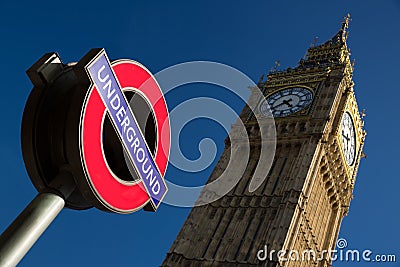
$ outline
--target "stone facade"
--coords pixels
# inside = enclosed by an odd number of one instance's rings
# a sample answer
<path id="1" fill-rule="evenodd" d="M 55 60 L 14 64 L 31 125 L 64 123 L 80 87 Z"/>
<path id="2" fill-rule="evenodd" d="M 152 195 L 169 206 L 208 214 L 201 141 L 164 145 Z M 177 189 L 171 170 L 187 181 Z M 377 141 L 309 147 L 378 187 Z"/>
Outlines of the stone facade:
<path id="1" fill-rule="evenodd" d="M 275 119 L 276 131 L 276 153 L 270 169 L 263 183 L 255 192 L 249 192 L 248 188 L 258 161 L 261 143 L 269 141 L 260 139 L 259 129 L 263 125 L 258 125 L 255 118 L 262 115 L 244 108 L 240 116 L 245 125 L 249 135 L 251 157 L 242 179 L 229 193 L 213 203 L 193 208 L 185 223 L 162 264 L 163 267 L 229 266 L 331 266 L 330 259 L 320 253 L 325 250 L 334 249 L 342 219 L 348 212 L 365 136 L 363 128 L 362 114 L 359 113 L 353 89 L 354 84 L 352 78 L 353 67 L 349 59 L 350 54 L 346 42 L 349 17 L 346 17 L 339 32 L 330 40 L 320 45 L 310 47 L 305 58 L 301 60 L 296 68 L 289 68 L 283 71 L 270 71 L 265 81 L 263 76 L 257 85 L 266 97 L 284 88 L 298 86 L 310 89 L 313 93 L 313 101 L 304 109 L 291 115 Z M 354 163 L 350 166 L 344 158 L 341 127 L 342 116 L 346 112 L 350 113 L 354 123 L 356 150 Z M 264 261 L 258 260 L 257 253 L 267 245 L 268 252 L 282 250 L 294 250 L 301 254 L 299 260 L 284 261 L 278 259 L 276 254 Z M 210 178 L 210 182 L 217 178 L 223 171 L 230 156 L 231 144 L 227 138 L 226 148 Z M 302 252 L 313 249 L 319 259 L 301 260 Z"/>

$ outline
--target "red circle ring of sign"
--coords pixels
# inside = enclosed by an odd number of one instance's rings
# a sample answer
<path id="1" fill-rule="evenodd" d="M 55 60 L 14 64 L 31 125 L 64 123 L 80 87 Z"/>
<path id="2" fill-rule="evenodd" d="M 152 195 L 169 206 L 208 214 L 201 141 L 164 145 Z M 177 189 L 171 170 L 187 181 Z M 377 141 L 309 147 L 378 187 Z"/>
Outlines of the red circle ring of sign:
<path id="1" fill-rule="evenodd" d="M 145 206 L 149 201 L 149 197 L 145 189 L 142 181 L 135 183 L 124 182 L 115 178 L 108 166 L 103 153 L 102 144 L 102 131 L 103 117 L 106 109 L 96 88 L 93 86 L 89 93 L 83 113 L 81 132 L 81 145 L 83 157 L 83 163 L 86 170 L 87 180 L 93 192 L 103 205 L 106 208 L 112 211 L 122 213 L 131 213 Z M 169 117 L 166 103 L 161 90 L 153 75 L 143 66 L 139 63 L 131 60 L 118 60 L 111 63 L 114 72 L 122 88 L 134 88 L 138 90 L 145 96 L 152 106 L 156 121 L 157 137 L 157 149 L 155 155 L 155 161 L 162 175 L 166 174 L 165 173 L 168 161 L 170 146 L 170 130 Z"/>

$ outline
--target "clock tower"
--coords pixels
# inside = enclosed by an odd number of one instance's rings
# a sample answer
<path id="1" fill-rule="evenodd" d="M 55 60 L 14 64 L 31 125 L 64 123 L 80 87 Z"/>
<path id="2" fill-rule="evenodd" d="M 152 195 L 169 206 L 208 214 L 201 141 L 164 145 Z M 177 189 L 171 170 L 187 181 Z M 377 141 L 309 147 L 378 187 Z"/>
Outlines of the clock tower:
<path id="1" fill-rule="evenodd" d="M 327 252 L 335 249 L 341 222 L 348 212 L 366 133 L 363 129 L 363 121 L 357 105 L 352 78 L 353 68 L 347 43 L 349 14 L 343 22 L 340 30 L 335 36 L 323 44 L 310 47 L 305 58 L 301 59 L 297 67 L 280 71 L 274 70 L 267 75 L 267 79 L 261 78 L 257 85 L 263 93 L 263 98 L 249 97 L 257 107 L 254 113 L 245 107 L 240 116 L 248 132 L 251 146 L 251 157 L 243 176 L 235 187 L 227 194 L 215 202 L 193 208 L 162 264 L 163 267 L 225 266 L 229 267 L 252 266 L 331 266 L 332 262 Z M 249 191 L 248 186 L 254 174 L 260 152 L 260 146 L 264 141 L 260 136 L 256 119 L 272 114 L 275 118 L 276 132 L 276 152 L 269 172 L 265 174 L 263 183 L 253 192 Z M 224 168 L 230 144 L 229 138 L 226 143 L 226 148 L 210 178 L 210 182 Z"/>

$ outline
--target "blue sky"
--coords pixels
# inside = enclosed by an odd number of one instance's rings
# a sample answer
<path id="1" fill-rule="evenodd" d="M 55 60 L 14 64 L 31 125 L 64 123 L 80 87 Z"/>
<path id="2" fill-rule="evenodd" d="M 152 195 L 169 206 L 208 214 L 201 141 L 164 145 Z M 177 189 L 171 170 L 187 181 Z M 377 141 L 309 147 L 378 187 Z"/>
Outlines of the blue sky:
<path id="1" fill-rule="evenodd" d="M 2 59 L 0 65 L 0 107 L 3 123 L 0 133 L 0 167 L 2 171 L 0 193 L 0 228 L 2 232 L 36 194 L 25 170 L 20 149 L 20 126 L 24 105 L 32 86 L 24 71 L 46 52 L 58 51 L 64 62 L 78 61 L 91 47 L 104 47 L 111 58 L 130 58 L 139 61 L 155 73 L 171 65 L 194 60 L 209 60 L 223 63 L 238 69 L 255 81 L 274 66 L 274 62 L 279 58 L 282 68 L 296 65 L 316 35 L 321 43 L 330 38 L 338 31 L 343 16 L 350 12 L 352 17 L 348 42 L 353 57 L 356 61 L 354 76 L 356 94 L 360 108 L 366 108 L 366 128 L 368 132 L 364 151 L 369 157 L 361 162 L 349 215 L 343 221 L 340 236 L 347 239 L 350 248 L 369 249 L 382 254 L 396 254 L 400 262 L 398 199 L 400 183 L 398 172 L 399 131 L 398 114 L 400 94 L 398 78 L 400 56 L 399 51 L 400 1 L 250 1 L 234 4 L 230 1 L 148 1 L 142 2 L 101 1 L 47 1 L 1 1 L 0 6 L 0 28 Z M 21 266 L 156 266 L 160 264 L 191 209 L 162 205 L 156 213 L 138 212 L 128 215 L 109 214 L 95 209 L 83 211 L 64 210 L 21 262 Z M 214 139 L 221 154 L 226 133 L 219 126 L 204 120 L 188 125 L 181 139 L 183 152 L 190 158 L 198 158 L 197 142 L 206 136 Z M 186 99 L 198 96 L 211 96 L 216 93 L 211 86 L 181 86 L 166 96 L 167 103 L 170 109 Z M 198 184 L 204 183 L 212 169 L 213 165 L 201 173 L 182 176 L 175 168 L 168 169 L 167 179 Z M 228 97 L 238 112 L 242 103 Z M 360 263 L 338 263 L 333 266 L 359 266 Z M 213 131 L 203 131 L 206 125 L 214 127 Z M 381 266 L 400 266 L 399 264 L 386 263 Z M 368 266 L 379 266 L 369 262 Z"/>

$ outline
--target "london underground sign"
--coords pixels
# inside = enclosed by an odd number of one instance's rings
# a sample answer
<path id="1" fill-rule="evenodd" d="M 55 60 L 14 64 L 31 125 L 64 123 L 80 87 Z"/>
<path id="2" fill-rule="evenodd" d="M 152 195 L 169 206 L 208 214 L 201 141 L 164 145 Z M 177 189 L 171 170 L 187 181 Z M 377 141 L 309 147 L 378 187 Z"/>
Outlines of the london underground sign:
<path id="1" fill-rule="evenodd" d="M 34 86 L 27 101 L 23 115 L 21 131 L 21 142 L 23 158 L 30 178 L 39 193 L 12 224 L 0 235 L 0 266 L 15 266 L 64 207 L 78 210 L 96 207 L 102 210 L 120 213 L 130 213 L 142 208 L 146 210 L 155 211 L 160 205 L 168 190 L 164 178 L 168 162 L 170 147 L 170 127 L 167 106 L 161 90 L 153 75 L 141 64 L 132 60 L 118 60 L 110 62 L 103 48 L 90 50 L 78 63 L 63 64 L 57 53 L 47 53 L 28 69 L 27 73 Z M 144 118 L 139 109 L 147 109 L 152 116 Z M 149 135 L 147 125 L 151 125 Z"/>
<path id="2" fill-rule="evenodd" d="M 167 159 L 163 152 L 169 150 L 169 136 L 163 139 L 161 130 L 159 132 L 158 150 L 154 159 L 127 100 L 122 90 L 121 83 L 124 87 L 131 88 L 140 87 L 140 83 L 147 82 L 141 92 L 147 99 L 153 108 L 157 124 L 161 124 L 156 129 L 162 129 L 162 124 L 169 123 L 166 105 L 160 89 L 151 74 L 141 65 L 130 60 L 117 61 L 113 67 L 110 63 L 104 50 L 101 50 L 85 68 L 93 83 L 83 118 L 82 137 L 83 158 L 87 171 L 87 177 L 95 192 L 108 208 L 121 212 L 132 211 L 138 209 L 149 200 L 153 209 L 157 209 L 167 192 L 167 187 L 163 178 L 167 163 Z M 135 171 L 142 180 L 138 183 L 127 183 L 113 177 L 104 159 L 100 137 L 102 123 L 99 115 L 103 116 L 105 111 L 110 118 L 121 142 Z"/>
<path id="3" fill-rule="evenodd" d="M 22 148 L 24 159 L 30 178 L 39 192 L 53 188 L 54 180 L 61 172 L 71 177 L 69 183 L 74 184 L 76 188 L 70 197 L 66 198 L 66 206 L 75 209 L 83 209 L 95 206 L 102 210 L 123 213 L 130 213 L 142 208 L 155 211 L 168 191 L 163 178 L 167 167 L 170 147 L 170 132 L 168 111 L 161 89 L 151 73 L 141 64 L 132 60 L 117 60 L 110 63 L 104 49 L 91 49 L 78 63 L 64 64 L 56 53 L 50 53 L 45 55 L 27 71 L 34 86 L 25 108 L 22 125 Z M 127 93 L 136 95 L 143 100 L 152 115 L 148 120 L 154 120 L 156 147 L 150 152 L 146 137 L 136 119 L 126 97 Z M 130 173 L 122 170 L 133 169 L 138 179 L 134 179 Z M 107 128 L 107 123 L 113 125 Z M 125 154 L 129 160 L 125 161 Z"/>

